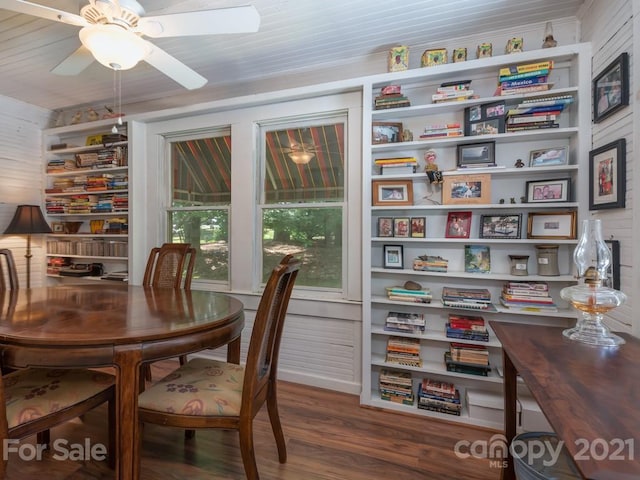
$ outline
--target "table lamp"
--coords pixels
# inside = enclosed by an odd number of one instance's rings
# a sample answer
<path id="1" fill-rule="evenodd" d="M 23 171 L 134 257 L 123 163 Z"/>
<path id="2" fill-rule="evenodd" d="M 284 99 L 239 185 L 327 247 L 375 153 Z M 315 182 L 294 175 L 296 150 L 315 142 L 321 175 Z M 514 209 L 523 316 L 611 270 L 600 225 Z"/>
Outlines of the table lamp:
<path id="1" fill-rule="evenodd" d="M 611 261 L 611 254 L 602 236 L 601 219 L 595 219 L 591 225 L 588 219 L 583 221 L 582 234 L 572 256 L 577 268 L 578 278 L 584 278 L 584 283 L 563 288 L 560 293 L 561 297 L 582 313 L 582 318 L 578 320 L 575 327 L 563 331 L 563 335 L 568 339 L 595 346 L 604 347 L 616 347 L 625 343 L 624 339 L 610 332 L 609 328 L 603 323 L 603 314 L 623 304 L 626 300 L 626 296 L 623 292 L 603 286 L 603 282 L 607 277 L 607 271 Z"/>
<path id="2" fill-rule="evenodd" d="M 45 220 L 39 206 L 35 205 L 18 205 L 17 209 L 9 225 L 3 234 L 15 234 L 19 235 L 23 234 L 27 234 L 27 247 L 25 256 L 26 260 L 26 287 L 30 289 L 30 263 L 32 255 L 31 252 L 31 234 L 37 234 L 52 233 L 51 229 Z"/>

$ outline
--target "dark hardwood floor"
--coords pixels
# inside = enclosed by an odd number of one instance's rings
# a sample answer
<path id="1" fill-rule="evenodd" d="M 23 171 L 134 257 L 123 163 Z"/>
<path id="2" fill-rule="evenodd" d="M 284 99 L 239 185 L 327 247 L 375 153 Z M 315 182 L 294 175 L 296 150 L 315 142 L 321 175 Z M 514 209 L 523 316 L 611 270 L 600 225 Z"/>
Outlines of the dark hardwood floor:
<path id="1" fill-rule="evenodd" d="M 280 412 L 287 444 L 288 462 L 280 465 L 265 408 L 258 414 L 254 423 L 257 464 L 262 480 L 415 480 L 419 479 L 458 480 L 496 480 L 500 478 L 500 469 L 491 468 L 487 459 L 459 459 L 454 452 L 454 445 L 460 440 L 487 440 L 497 432 L 461 426 L 457 424 L 360 407 L 356 396 L 280 381 L 279 392 Z M 245 479 L 239 451 L 237 431 L 199 430 L 194 440 L 184 441 L 184 431 L 150 425 L 144 428 L 141 480 L 210 479 Z M 55 480 L 112 479 L 116 477 L 105 461 L 57 460 L 47 453 L 41 460 L 21 460 L 15 452 L 9 455 L 7 480 Z M 99 442 L 106 444 L 106 406 L 89 413 L 85 418 L 58 427 L 52 431 L 52 439 L 65 439 L 70 443 L 84 443 L 87 437 L 92 444 Z M 174 366 L 170 361 L 152 365 L 154 378 L 158 378 Z M 35 442 L 32 437 L 25 442 Z"/>

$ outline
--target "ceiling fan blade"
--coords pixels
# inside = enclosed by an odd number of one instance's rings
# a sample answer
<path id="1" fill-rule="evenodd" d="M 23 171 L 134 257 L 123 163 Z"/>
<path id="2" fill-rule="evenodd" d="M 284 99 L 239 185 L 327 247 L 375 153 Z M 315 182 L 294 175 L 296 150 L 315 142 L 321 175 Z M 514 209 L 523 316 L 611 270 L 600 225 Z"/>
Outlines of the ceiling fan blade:
<path id="1" fill-rule="evenodd" d="M 73 25 L 82 26 L 86 26 L 88 23 L 84 18 L 76 14 L 71 13 L 42 5 L 23 0 L 0 0 L 0 8 L 16 12 L 30 15 L 54 21 L 57 21 Z"/>
<path id="2" fill-rule="evenodd" d="M 254 6 L 242 6 L 209 10 L 143 17 L 139 20 L 137 31 L 152 38 L 234 33 L 256 32 L 260 24 L 260 17 Z"/>
<path id="3" fill-rule="evenodd" d="M 79 48 L 51 70 L 53 74 L 69 76 L 78 74 L 88 67 L 95 59 L 90 51 L 85 46 L 80 46 Z"/>
<path id="4" fill-rule="evenodd" d="M 143 60 L 151 65 L 181 85 L 190 90 L 197 89 L 205 85 L 208 80 L 163 50 L 152 44 L 151 44 L 151 53 Z"/>

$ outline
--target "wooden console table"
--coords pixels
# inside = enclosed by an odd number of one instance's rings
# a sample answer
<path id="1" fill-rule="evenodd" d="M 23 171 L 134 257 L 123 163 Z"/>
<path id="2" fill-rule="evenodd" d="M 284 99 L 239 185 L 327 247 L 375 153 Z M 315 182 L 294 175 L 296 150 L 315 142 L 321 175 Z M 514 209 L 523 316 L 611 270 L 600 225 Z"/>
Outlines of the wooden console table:
<path id="1" fill-rule="evenodd" d="M 497 322 L 493 321 L 489 323 L 502 345 L 504 365 L 505 435 L 509 445 L 516 434 L 517 373 L 521 376 L 543 411 L 548 421 L 571 455 L 584 478 L 591 480 L 623 480 L 640 479 L 640 339 L 620 333 L 627 343 L 617 349 L 596 348 L 567 340 L 562 335 L 563 328 Z M 502 480 L 514 479 L 513 459 L 508 457 L 508 467 L 503 470 Z"/>

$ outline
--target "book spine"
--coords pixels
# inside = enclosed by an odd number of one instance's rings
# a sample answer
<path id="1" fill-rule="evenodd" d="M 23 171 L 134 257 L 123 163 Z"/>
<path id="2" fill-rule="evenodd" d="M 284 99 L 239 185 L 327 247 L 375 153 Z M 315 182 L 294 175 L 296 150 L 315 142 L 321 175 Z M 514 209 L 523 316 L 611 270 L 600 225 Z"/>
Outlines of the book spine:
<path id="1" fill-rule="evenodd" d="M 530 85 L 532 86 L 514 88 L 512 89 L 505 89 L 501 88 L 500 95 L 504 96 L 509 95 L 537 92 L 540 91 L 546 91 L 552 88 L 553 84 L 545 83 L 546 84 Z"/>
<path id="2" fill-rule="evenodd" d="M 498 77 L 500 82 L 508 81 L 512 81 L 521 79 L 534 77 L 541 76 L 546 76 L 550 73 L 549 69 L 539 69 L 527 72 L 501 76 Z"/>
<path id="3" fill-rule="evenodd" d="M 507 124 L 521 124 L 541 122 L 553 122 L 557 119 L 557 115 L 553 114 L 548 115 L 544 115 L 534 114 L 535 115 L 515 116 L 511 117 L 507 119 Z"/>
<path id="4" fill-rule="evenodd" d="M 557 105 L 562 105 L 569 104 L 573 103 L 573 97 L 569 95 L 560 96 L 546 97 L 531 99 L 523 100 L 522 103 L 518 104 L 517 108 L 534 106 Z"/>
<path id="5" fill-rule="evenodd" d="M 501 86 L 503 89 L 524 87 L 532 85 L 541 84 L 547 83 L 548 76 L 544 75 L 542 76 L 534 77 L 517 80 L 507 81 L 501 82 Z"/>
<path id="6" fill-rule="evenodd" d="M 502 67 L 499 72 L 499 76 L 506 76 L 515 74 L 524 73 L 544 69 L 553 69 L 553 60 L 548 60 L 550 61 L 546 61 L 528 64 L 517 65 L 513 65 L 508 67 Z"/>

